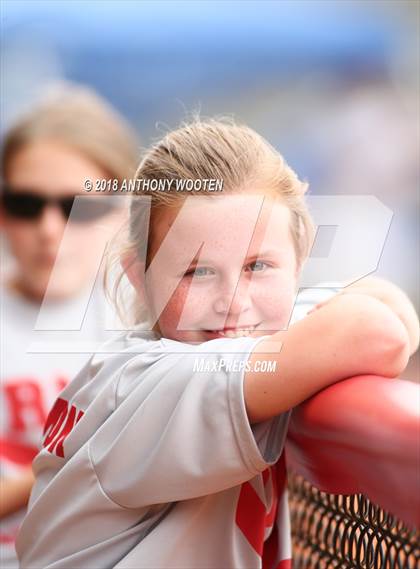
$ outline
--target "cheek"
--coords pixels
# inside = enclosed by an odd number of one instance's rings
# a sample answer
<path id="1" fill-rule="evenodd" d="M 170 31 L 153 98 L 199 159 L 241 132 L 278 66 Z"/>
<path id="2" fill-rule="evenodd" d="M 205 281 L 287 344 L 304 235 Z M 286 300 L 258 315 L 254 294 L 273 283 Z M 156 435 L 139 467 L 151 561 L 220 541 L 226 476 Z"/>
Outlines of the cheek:
<path id="1" fill-rule="evenodd" d="M 205 307 L 204 300 L 204 291 L 196 287 L 192 286 L 187 282 L 181 282 L 171 297 L 161 315 L 159 320 L 161 327 L 175 329 L 179 324 L 181 328 L 189 329 L 198 320 Z"/>
<path id="2" fill-rule="evenodd" d="M 283 325 L 289 320 L 295 297 L 295 287 L 296 281 L 290 274 L 281 274 L 267 280 L 267 282 L 261 284 L 256 290 L 257 294 L 254 298 L 258 305 L 259 311 L 265 320 L 279 322 Z"/>
<path id="3" fill-rule="evenodd" d="M 177 326 L 185 305 L 186 295 L 186 291 L 178 287 L 165 307 L 159 319 L 160 324 L 166 328 L 174 329 Z"/>

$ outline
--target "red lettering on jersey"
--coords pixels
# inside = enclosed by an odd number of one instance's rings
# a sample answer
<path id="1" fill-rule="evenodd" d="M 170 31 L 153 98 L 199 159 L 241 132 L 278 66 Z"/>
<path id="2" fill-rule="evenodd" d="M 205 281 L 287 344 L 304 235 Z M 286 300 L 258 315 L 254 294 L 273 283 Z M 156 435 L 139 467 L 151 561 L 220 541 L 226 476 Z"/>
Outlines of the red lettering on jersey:
<path id="1" fill-rule="evenodd" d="M 268 538 L 264 543 L 262 559 L 262 565 L 263 569 L 292 569 L 292 560 L 288 559 L 278 560 L 280 550 L 278 525 L 277 518 L 277 513 L 279 498 L 285 490 L 287 481 L 286 471 L 285 454 L 283 452 L 278 462 L 270 469 L 273 487 L 273 498 L 272 507 L 266 518 L 266 523 L 268 527 L 273 526 L 271 533 Z"/>
<path id="2" fill-rule="evenodd" d="M 270 474 L 270 481 L 272 488 L 272 499 L 270 511 L 266 515 L 265 524 L 266 528 L 272 528 L 274 524 L 276 518 L 278 502 L 278 494 L 277 481 L 276 466 L 269 468 Z"/>
<path id="3" fill-rule="evenodd" d="M 55 403 L 50 412 L 46 421 L 44 429 L 44 437 L 43 446 L 45 447 L 49 445 L 56 437 L 63 423 L 68 411 L 68 402 L 63 399 L 58 398 Z"/>
<path id="4" fill-rule="evenodd" d="M 263 550 L 265 526 L 265 520 L 266 510 L 265 506 L 249 481 L 242 484 L 237 506 L 236 515 L 236 524 L 255 551 L 261 556 Z"/>
<path id="5" fill-rule="evenodd" d="M 272 528 L 276 517 L 278 501 L 279 476 L 277 470 L 282 465 L 278 464 L 261 472 L 265 488 L 269 484 L 271 487 L 271 495 L 272 497 L 269 511 L 267 511 L 265 505 L 260 498 L 250 482 L 242 484 L 236 512 L 236 523 L 250 544 L 259 555 L 262 555 L 264 547 L 264 541 L 267 528 Z"/>
<path id="6" fill-rule="evenodd" d="M 28 415 L 32 414 L 36 421 L 40 426 L 44 424 L 46 418 L 46 414 L 40 386 L 35 381 L 28 379 L 18 379 L 11 382 L 5 382 L 4 389 L 10 408 L 11 422 L 10 429 L 17 431 L 25 431 L 27 427 L 27 419 Z"/>
<path id="7" fill-rule="evenodd" d="M 286 483 L 286 469 L 284 452 L 278 462 L 272 467 L 262 472 L 262 479 L 267 492 L 267 486 L 271 485 L 271 500 L 269 512 L 250 482 L 242 484 L 236 511 L 236 524 L 256 553 L 262 557 L 262 565 L 264 569 L 292 569 L 292 563 L 290 559 L 279 560 L 278 530 L 276 521 L 279 498 L 284 492 Z M 266 541 L 265 536 L 270 528 L 272 531 Z"/>
<path id="8" fill-rule="evenodd" d="M 63 444 L 65 439 L 84 414 L 81 410 L 78 413 L 76 418 L 77 411 L 75 406 L 72 405 L 65 424 L 57 439 L 54 443 L 53 448 L 55 444 L 56 446 L 55 452 L 59 457 L 64 457 L 64 453 Z"/>
<path id="9" fill-rule="evenodd" d="M 49 452 L 61 457 L 64 457 L 64 450 L 63 445 L 66 438 L 73 428 L 79 421 L 85 413 L 81 410 L 78 411 L 74 405 L 69 408 L 68 402 L 58 397 L 48 417 L 44 430 L 45 439 L 42 446 L 46 447 Z"/>

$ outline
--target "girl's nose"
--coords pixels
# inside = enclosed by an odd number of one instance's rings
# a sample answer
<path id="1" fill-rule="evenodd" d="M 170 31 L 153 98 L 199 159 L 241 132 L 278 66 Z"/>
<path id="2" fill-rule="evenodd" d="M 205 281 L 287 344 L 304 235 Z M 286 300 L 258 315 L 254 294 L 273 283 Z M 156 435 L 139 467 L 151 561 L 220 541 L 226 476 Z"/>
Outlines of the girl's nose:
<path id="1" fill-rule="evenodd" d="M 222 293 L 215 299 L 214 308 L 217 313 L 226 315 L 230 314 L 233 316 L 237 316 L 251 308 L 251 299 L 250 299 L 248 287 L 238 285 L 236 289 L 230 293 Z"/>
<path id="2" fill-rule="evenodd" d="M 221 314 L 225 314 L 229 311 L 230 299 L 229 299 L 225 296 L 221 297 L 219 297 L 215 300 L 214 307 L 214 308 L 216 312 Z"/>

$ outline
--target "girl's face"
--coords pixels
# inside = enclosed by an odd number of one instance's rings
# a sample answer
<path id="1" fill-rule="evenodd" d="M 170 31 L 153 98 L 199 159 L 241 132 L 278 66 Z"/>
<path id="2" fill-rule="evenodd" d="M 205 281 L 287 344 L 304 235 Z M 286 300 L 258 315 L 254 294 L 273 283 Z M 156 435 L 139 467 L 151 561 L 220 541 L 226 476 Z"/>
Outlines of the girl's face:
<path id="1" fill-rule="evenodd" d="M 163 337 L 184 342 L 202 342 L 221 337 L 259 336 L 286 328 L 294 302 L 297 274 L 296 256 L 290 231 L 290 211 L 279 200 L 261 195 L 240 194 L 218 197 L 190 198 L 181 210 L 166 208 L 155 220 L 150 244 L 152 261 L 146 279 L 146 295 L 155 315 L 164 307 L 158 319 L 158 326 Z M 195 255 L 200 248 L 201 254 Z"/>
<path id="2" fill-rule="evenodd" d="M 15 154 L 8 165 L 7 176 L 7 183 L 12 193 L 29 193 L 48 198 L 70 197 L 83 193 L 83 183 L 85 179 L 106 178 L 105 172 L 84 156 L 71 148 L 52 141 L 43 140 L 27 144 Z M 2 227 L 17 265 L 17 269 L 13 285 L 21 291 L 24 295 L 37 301 L 41 300 L 46 290 L 57 256 L 67 221 L 58 205 L 51 204 L 44 207 L 40 215 L 32 219 L 26 219 L 11 215 L 6 211 L 2 211 Z M 102 245 L 95 237 L 91 223 L 70 224 L 68 246 L 59 255 L 63 257 L 54 274 L 53 285 L 49 292 L 54 297 L 67 297 L 79 291 L 85 284 L 92 265 L 101 253 Z"/>

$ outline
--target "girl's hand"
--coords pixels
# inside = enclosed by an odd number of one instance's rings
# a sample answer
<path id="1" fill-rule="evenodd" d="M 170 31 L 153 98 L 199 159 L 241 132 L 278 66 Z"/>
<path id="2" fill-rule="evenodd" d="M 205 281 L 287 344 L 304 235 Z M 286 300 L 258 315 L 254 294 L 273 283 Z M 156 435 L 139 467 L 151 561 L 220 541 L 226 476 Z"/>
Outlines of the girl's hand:
<path id="1" fill-rule="evenodd" d="M 410 355 L 414 353 L 417 349 L 419 344 L 419 327 L 418 318 L 414 308 L 408 297 L 399 287 L 388 281 L 375 277 L 367 277 L 345 288 L 333 297 L 314 306 L 307 314 L 310 314 L 324 307 L 338 298 L 343 295 L 350 294 L 357 294 L 370 296 L 380 301 L 390 308 L 398 317 L 404 325 L 408 334 L 410 351 Z"/>
<path id="2" fill-rule="evenodd" d="M 360 291 L 358 290 L 354 290 L 349 287 L 347 287 L 333 296 L 327 299 L 318 303 L 312 308 L 307 312 L 307 315 L 311 314 L 320 309 L 324 307 L 334 301 L 334 302 L 338 299 L 347 294 L 367 294 L 367 292 Z"/>

